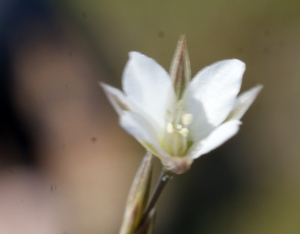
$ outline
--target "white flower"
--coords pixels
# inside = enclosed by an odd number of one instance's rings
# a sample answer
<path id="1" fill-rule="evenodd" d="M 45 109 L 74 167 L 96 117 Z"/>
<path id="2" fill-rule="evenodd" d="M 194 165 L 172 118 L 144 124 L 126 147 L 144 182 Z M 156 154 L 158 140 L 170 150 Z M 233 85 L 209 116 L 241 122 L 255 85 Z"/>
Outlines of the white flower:
<path id="1" fill-rule="evenodd" d="M 245 70 L 245 65 L 241 60 L 233 59 L 219 61 L 201 70 L 193 79 L 189 82 L 189 65 L 187 52 L 185 48 L 180 52 L 186 52 L 181 61 L 175 52 L 175 60 L 171 68 L 171 76 L 154 60 L 137 52 L 130 52 L 128 62 L 124 70 L 122 79 L 123 87 L 123 92 L 106 84 L 101 84 L 108 98 L 120 117 L 120 125 L 130 134 L 134 137 L 147 149 L 159 158 L 164 166 L 172 172 L 179 174 L 188 170 L 193 160 L 219 146 L 236 134 L 239 129 L 240 119 L 255 99 L 263 85 L 258 85 L 237 97 L 241 86 L 242 76 Z M 178 83 L 172 74 L 175 65 L 176 71 L 186 69 L 184 86 L 183 78 L 179 79 L 181 85 L 176 89 Z"/>

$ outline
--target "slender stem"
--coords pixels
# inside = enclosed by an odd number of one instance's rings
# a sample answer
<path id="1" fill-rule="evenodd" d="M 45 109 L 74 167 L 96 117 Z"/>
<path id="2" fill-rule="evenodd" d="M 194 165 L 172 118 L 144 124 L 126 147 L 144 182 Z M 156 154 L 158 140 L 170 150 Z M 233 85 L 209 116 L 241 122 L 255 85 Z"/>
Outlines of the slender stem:
<path id="1" fill-rule="evenodd" d="M 151 199 L 146 210 L 144 214 L 144 218 L 146 215 L 146 218 L 151 210 L 152 210 L 156 203 L 163 190 L 170 179 L 172 179 L 172 173 L 164 168 L 163 169 L 161 173 L 160 177 L 153 194 Z"/>
<path id="2" fill-rule="evenodd" d="M 172 179 L 172 172 L 169 171 L 164 168 L 163 168 L 160 176 L 150 201 L 144 214 L 139 224 L 137 229 L 136 234 L 143 234 L 145 227 L 146 222 L 150 212 L 151 212 L 155 205 L 158 199 L 169 180 Z"/>

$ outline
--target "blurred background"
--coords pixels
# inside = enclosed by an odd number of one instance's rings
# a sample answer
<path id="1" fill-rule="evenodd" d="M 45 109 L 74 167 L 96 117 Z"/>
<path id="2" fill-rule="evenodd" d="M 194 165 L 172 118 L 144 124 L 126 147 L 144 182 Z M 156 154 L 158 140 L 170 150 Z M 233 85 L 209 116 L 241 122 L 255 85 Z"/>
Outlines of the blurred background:
<path id="1" fill-rule="evenodd" d="M 59 1 L 33 0 L 0 0 L 0 7 L 0 221 L 0 233 L 49 234 L 117 233 L 121 224 L 125 203 L 132 179 L 144 154 L 144 149 L 118 125 L 118 118 L 98 85 L 99 80 L 121 88 L 121 76 L 130 51 L 138 51 L 154 59 L 168 70 L 179 36 L 186 34 L 193 75 L 205 66 L 222 59 L 237 58 L 245 62 L 247 66 L 242 91 L 259 83 L 265 86 L 257 100 L 244 117 L 240 132 L 236 136 L 219 148 L 195 161 L 190 171 L 173 179 L 167 187 L 158 204 L 158 212 L 155 233 L 235 234 L 266 233 L 299 233 L 300 229 L 300 9 L 300 1 L 259 0 L 247 1 L 230 0 L 144 1 L 92 1 L 67 0 Z M 156 159 L 155 176 L 160 169 L 160 163 Z"/>

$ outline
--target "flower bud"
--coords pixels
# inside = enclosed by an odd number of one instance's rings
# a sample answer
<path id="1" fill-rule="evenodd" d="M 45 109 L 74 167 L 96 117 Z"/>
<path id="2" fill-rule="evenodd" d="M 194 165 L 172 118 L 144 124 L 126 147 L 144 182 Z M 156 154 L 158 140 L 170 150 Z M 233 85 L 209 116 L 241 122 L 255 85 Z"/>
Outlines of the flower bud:
<path id="1" fill-rule="evenodd" d="M 184 35 L 182 35 L 179 40 L 173 58 L 170 69 L 170 76 L 173 83 L 174 88 L 178 101 L 181 97 L 188 83 L 190 82 L 191 78 L 190 64 L 189 57 L 187 49 L 186 40 Z"/>

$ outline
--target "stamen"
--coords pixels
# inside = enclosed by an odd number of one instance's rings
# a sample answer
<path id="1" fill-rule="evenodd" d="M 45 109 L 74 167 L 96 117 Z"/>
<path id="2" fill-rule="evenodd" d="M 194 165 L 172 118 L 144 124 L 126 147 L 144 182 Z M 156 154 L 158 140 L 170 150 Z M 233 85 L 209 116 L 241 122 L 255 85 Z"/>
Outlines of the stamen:
<path id="1" fill-rule="evenodd" d="M 174 130 L 173 124 L 171 123 L 167 123 L 166 130 L 168 133 L 172 133 Z"/>
<path id="2" fill-rule="evenodd" d="M 187 146 L 187 141 L 185 137 L 181 137 L 182 144 L 182 148 L 180 152 L 178 153 L 180 154 L 184 154 L 186 152 Z"/>
<path id="3" fill-rule="evenodd" d="M 178 148 L 179 140 L 181 140 L 177 138 L 179 138 L 179 134 L 177 133 L 178 134 L 175 133 L 173 137 L 173 154 L 177 156 L 179 152 L 178 153 L 179 150 L 179 146 Z"/>
<path id="4" fill-rule="evenodd" d="M 173 122 L 177 127 L 178 123 L 179 125 L 181 120 L 180 113 L 177 113 L 180 111 L 177 111 L 177 112 L 173 120 Z"/>
<path id="5" fill-rule="evenodd" d="M 168 109 L 166 113 L 166 124 L 165 129 L 166 127 L 166 133 L 165 140 L 163 146 L 164 150 L 173 156 L 179 156 L 184 155 L 188 147 L 187 137 L 189 133 L 188 126 L 192 123 L 193 119 L 193 115 L 189 113 L 186 113 L 183 109 L 184 105 L 184 101 L 183 100 L 179 100 L 176 104 L 176 108 L 171 111 Z"/>
<path id="6" fill-rule="evenodd" d="M 187 137 L 187 136 L 189 132 L 190 131 L 186 128 L 182 128 L 179 132 L 182 136 Z"/>
<path id="7" fill-rule="evenodd" d="M 181 124 L 177 124 L 176 127 L 178 130 L 182 129 L 182 125 Z"/>
<path id="8" fill-rule="evenodd" d="M 192 123 L 193 119 L 193 115 L 188 113 L 186 113 L 182 115 L 182 123 L 185 125 L 190 125 Z"/>
<path id="9" fill-rule="evenodd" d="M 184 101 L 183 100 L 179 100 L 181 101 L 177 102 L 176 108 L 179 109 L 181 109 L 183 107 L 184 103 Z"/>

